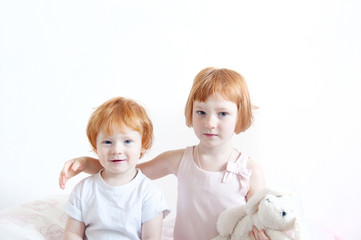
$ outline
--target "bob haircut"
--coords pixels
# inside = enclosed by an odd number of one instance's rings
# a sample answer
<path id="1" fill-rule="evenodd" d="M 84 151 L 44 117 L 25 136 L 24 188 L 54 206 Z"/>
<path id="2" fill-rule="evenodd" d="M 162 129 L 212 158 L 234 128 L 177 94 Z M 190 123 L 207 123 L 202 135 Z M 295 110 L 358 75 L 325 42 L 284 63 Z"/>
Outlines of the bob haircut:
<path id="1" fill-rule="evenodd" d="M 114 130 L 118 128 L 120 131 L 123 127 L 127 127 L 135 131 L 139 132 L 142 137 L 142 146 L 143 150 L 139 157 L 143 157 L 143 152 L 151 148 L 153 141 L 153 125 L 144 108 L 134 101 L 132 100 L 121 97 L 115 97 L 104 103 L 96 109 L 90 117 L 86 130 L 88 138 L 95 152 L 97 151 L 96 139 L 99 133 L 102 132 L 106 135 L 112 134 Z"/>
<path id="2" fill-rule="evenodd" d="M 252 111 L 252 106 L 250 101 L 250 97 L 246 81 L 240 74 L 235 71 L 229 69 L 209 67 L 200 71 L 195 78 L 186 104 L 185 111 L 186 124 L 188 127 L 192 127 L 193 108 L 194 101 L 199 101 L 204 102 L 211 95 L 231 101 L 237 105 L 238 113 L 237 123 L 234 132 L 238 134 L 247 130 L 251 125 L 253 120 Z"/>

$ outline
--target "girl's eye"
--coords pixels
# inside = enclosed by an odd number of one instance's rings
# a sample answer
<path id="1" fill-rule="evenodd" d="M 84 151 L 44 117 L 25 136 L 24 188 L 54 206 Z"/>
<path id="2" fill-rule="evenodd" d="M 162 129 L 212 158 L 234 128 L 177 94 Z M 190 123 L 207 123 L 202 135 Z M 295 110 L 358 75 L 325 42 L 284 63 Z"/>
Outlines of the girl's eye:
<path id="1" fill-rule="evenodd" d="M 204 115 L 207 114 L 203 111 L 197 111 L 197 114 L 200 115 Z"/>
<path id="2" fill-rule="evenodd" d="M 125 144 L 129 144 L 133 141 L 129 140 L 125 140 L 124 142 Z"/>
<path id="3" fill-rule="evenodd" d="M 106 141 L 105 139 L 104 144 L 111 144 L 111 141 L 107 140 Z"/>
<path id="4" fill-rule="evenodd" d="M 224 117 L 228 115 L 229 114 L 225 112 L 221 112 L 220 111 L 219 116 Z"/>

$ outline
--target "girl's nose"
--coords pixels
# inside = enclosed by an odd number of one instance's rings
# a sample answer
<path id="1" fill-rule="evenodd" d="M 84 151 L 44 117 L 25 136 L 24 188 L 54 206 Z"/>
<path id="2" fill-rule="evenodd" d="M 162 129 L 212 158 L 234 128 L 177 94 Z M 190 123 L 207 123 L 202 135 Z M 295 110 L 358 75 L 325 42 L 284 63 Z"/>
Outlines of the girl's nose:
<path id="1" fill-rule="evenodd" d="M 211 129 L 215 128 L 217 126 L 217 122 L 215 118 L 216 117 L 211 116 L 207 118 L 206 117 L 205 123 L 205 127 Z"/>

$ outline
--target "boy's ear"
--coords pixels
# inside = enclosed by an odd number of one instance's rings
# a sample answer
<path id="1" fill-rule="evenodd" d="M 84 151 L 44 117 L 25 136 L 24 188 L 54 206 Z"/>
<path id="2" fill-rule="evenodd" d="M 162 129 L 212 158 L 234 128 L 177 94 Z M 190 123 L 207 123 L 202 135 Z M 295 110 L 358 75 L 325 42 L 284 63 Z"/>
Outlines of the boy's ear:
<path id="1" fill-rule="evenodd" d="M 146 149 L 143 147 L 142 146 L 140 153 L 140 158 L 142 158 L 143 157 L 145 152 L 146 152 Z"/>

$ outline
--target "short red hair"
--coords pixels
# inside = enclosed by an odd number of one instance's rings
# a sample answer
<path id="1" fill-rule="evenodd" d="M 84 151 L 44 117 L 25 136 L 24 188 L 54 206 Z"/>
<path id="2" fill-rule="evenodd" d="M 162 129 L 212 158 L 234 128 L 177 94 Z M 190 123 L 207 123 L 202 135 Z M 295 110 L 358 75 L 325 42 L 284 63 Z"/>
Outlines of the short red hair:
<path id="1" fill-rule="evenodd" d="M 219 68 L 209 67 L 200 71 L 195 78 L 186 104 L 185 111 L 186 124 L 188 127 L 192 127 L 193 108 L 194 101 L 198 101 L 205 102 L 210 95 L 218 96 L 233 102 L 237 105 L 238 111 L 238 118 L 236 126 L 234 130 L 236 134 L 246 131 L 251 125 L 253 120 L 252 111 L 252 106 L 250 101 L 250 97 L 247 84 L 244 78 L 238 73 L 236 71 L 224 68 Z"/>
<path id="2" fill-rule="evenodd" d="M 97 149 L 96 140 L 98 134 L 102 131 L 107 135 L 113 132 L 114 128 L 118 128 L 120 129 L 125 126 L 135 131 L 139 132 L 142 137 L 142 147 L 145 151 L 151 148 L 153 141 L 153 125 L 148 115 L 143 107 L 134 101 L 132 100 L 121 97 L 116 97 L 111 99 L 104 103 L 96 109 L 90 117 L 86 130 L 89 141 L 92 146 L 95 153 Z M 144 155 L 141 153 L 141 157 Z"/>

